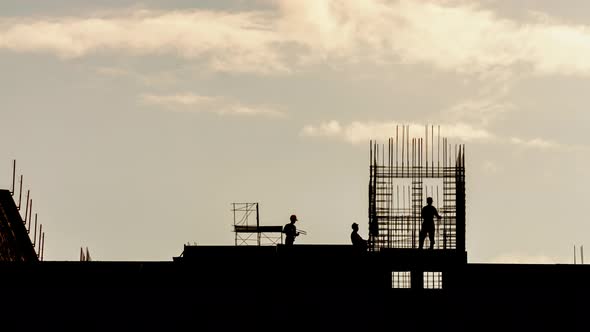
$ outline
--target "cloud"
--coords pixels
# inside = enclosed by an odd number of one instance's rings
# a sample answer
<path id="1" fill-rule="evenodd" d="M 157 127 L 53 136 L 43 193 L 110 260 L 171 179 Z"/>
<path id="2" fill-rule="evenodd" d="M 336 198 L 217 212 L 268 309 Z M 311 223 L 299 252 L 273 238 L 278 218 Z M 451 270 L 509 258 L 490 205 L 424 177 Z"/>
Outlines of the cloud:
<path id="1" fill-rule="evenodd" d="M 145 105 L 157 107 L 167 110 L 185 112 L 211 112 L 223 115 L 262 116 L 267 117 L 283 117 L 287 115 L 284 112 L 268 106 L 260 105 L 246 105 L 223 97 L 198 95 L 191 93 L 184 93 L 182 94 L 161 95 L 149 94 L 144 94 L 140 96 L 140 102 Z"/>
<path id="2" fill-rule="evenodd" d="M 260 12 L 241 12 L 235 13 L 201 10 L 159 12 L 143 10 L 138 10 L 124 15 L 108 14 L 98 17 L 11 18 L 0 20 L 0 48 L 21 52 L 43 52 L 52 53 L 63 58 L 75 58 L 96 54 L 124 52 L 129 55 L 163 55 L 170 54 L 193 59 L 203 59 L 212 67 L 238 71 L 282 71 L 286 70 L 282 61 L 275 58 L 280 55 L 274 48 L 274 43 L 279 41 L 276 32 L 269 29 L 268 13 Z"/>
<path id="3" fill-rule="evenodd" d="M 301 136 L 314 137 L 326 137 L 338 139 L 353 144 L 365 143 L 372 139 L 381 140 L 385 140 L 396 135 L 396 129 L 398 128 L 401 136 L 402 125 L 409 125 L 410 137 L 415 133 L 422 135 L 425 131 L 425 125 L 416 123 L 404 124 L 400 122 L 361 122 L 355 121 L 343 126 L 337 121 L 333 120 L 314 125 L 308 125 L 304 126 L 300 133 Z M 453 139 L 458 139 L 464 141 L 471 141 L 476 140 L 478 141 L 494 139 L 493 135 L 484 129 L 476 128 L 464 123 L 441 125 L 441 136 Z"/>
<path id="4" fill-rule="evenodd" d="M 380 122 L 364 122 L 356 121 L 346 124 L 342 124 L 338 121 L 332 120 L 315 125 L 307 124 L 301 130 L 299 135 L 305 137 L 330 138 L 352 144 L 360 144 L 375 140 L 383 141 L 396 136 L 396 128 L 401 138 L 402 126 L 409 126 L 410 137 L 425 137 L 425 124 L 413 123 L 406 123 L 394 121 Z M 484 127 L 459 122 L 452 124 L 440 124 L 441 136 L 460 142 L 470 142 L 496 144 L 507 144 L 527 149 L 570 151 L 588 151 L 588 146 L 565 144 L 542 138 L 524 139 L 516 137 L 504 138 L 495 134 Z M 490 172 L 498 171 L 497 165 L 484 165 L 484 170 Z M 434 129 L 436 135 L 438 129 L 436 125 Z M 431 131 L 429 124 L 429 136 Z"/>
<path id="5" fill-rule="evenodd" d="M 99 54 L 123 54 L 135 56 L 156 55 L 173 55 L 200 62 L 212 70 L 236 72 L 253 72 L 266 74 L 287 73 L 316 64 L 323 64 L 367 62 L 373 64 L 416 64 L 427 65 L 440 70 L 481 76 L 504 71 L 522 71 L 542 75 L 590 75 L 590 26 L 563 23 L 546 15 L 536 13 L 521 21 L 501 17 L 495 12 L 473 3 L 464 1 L 300 0 L 275 0 L 267 10 L 249 11 L 178 10 L 170 11 L 131 10 L 125 12 L 91 15 L 80 17 L 16 17 L 0 19 L 0 48 L 17 52 L 38 52 L 51 53 L 66 59 Z"/>

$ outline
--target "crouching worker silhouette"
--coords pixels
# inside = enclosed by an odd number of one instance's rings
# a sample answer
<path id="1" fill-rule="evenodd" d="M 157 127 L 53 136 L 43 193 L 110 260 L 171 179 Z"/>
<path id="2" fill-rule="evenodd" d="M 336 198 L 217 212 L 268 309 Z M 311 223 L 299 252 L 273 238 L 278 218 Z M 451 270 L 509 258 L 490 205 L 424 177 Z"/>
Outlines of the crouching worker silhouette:
<path id="1" fill-rule="evenodd" d="M 423 207 L 421 213 L 423 221 L 421 229 L 419 235 L 419 247 L 421 250 L 427 233 L 430 241 L 430 249 L 433 249 L 435 241 L 434 240 L 435 234 L 434 217 L 435 215 L 439 221 L 442 217 L 438 213 L 437 209 L 433 205 L 432 207 L 433 200 L 430 196 L 427 199 L 427 205 Z"/>
<path id="2" fill-rule="evenodd" d="M 291 215 L 290 218 L 290 223 L 285 225 L 283 229 L 283 233 L 285 233 L 286 237 L 285 241 L 285 245 L 290 246 L 294 245 L 295 237 L 300 235 L 299 231 L 298 233 L 296 228 L 295 223 L 297 219 L 296 215 Z"/>
<path id="3" fill-rule="evenodd" d="M 367 248 L 367 241 L 363 239 L 362 238 L 358 233 L 359 228 L 357 223 L 353 223 L 352 226 L 353 231 L 352 231 L 351 235 L 351 239 L 353 246 L 359 250 L 361 250 L 365 251 Z"/>

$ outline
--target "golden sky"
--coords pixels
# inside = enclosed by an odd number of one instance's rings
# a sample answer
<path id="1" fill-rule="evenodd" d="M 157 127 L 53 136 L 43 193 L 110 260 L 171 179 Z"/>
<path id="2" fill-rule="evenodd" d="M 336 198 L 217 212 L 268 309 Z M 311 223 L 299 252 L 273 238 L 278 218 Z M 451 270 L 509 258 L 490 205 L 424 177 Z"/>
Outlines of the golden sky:
<path id="1" fill-rule="evenodd" d="M 12 1 L 0 3 L 0 96 L 3 103 L 0 130 L 6 189 L 10 184 L 10 159 L 16 158 L 47 234 L 46 258 L 60 260 L 77 259 L 79 246 L 88 246 L 94 259 L 115 260 L 167 260 L 181 252 L 183 243 L 232 244 L 230 202 L 260 202 L 262 224 L 283 225 L 294 212 L 308 235 L 297 240 L 301 243 L 348 243 L 351 222 L 357 221 L 365 238 L 367 230 L 368 141 L 393 136 L 397 124 L 408 124 L 417 136 L 427 124 L 441 125 L 443 135 L 467 146 L 467 242 L 470 261 L 569 262 L 573 244 L 584 245 L 590 226 L 577 212 L 585 205 L 585 189 L 590 183 L 584 167 L 590 160 L 586 105 L 590 80 L 590 4 L 584 0 L 568 1 L 567 7 L 555 1 L 398 1 L 364 0 L 138 1 Z"/>

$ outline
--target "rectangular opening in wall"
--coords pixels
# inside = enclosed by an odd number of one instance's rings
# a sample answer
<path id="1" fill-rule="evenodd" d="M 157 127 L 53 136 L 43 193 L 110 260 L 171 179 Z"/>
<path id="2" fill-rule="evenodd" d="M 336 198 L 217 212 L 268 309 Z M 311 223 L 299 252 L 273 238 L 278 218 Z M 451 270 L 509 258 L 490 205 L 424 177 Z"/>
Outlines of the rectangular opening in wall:
<path id="1" fill-rule="evenodd" d="M 411 288 L 411 275 L 410 271 L 393 271 L 392 274 L 392 288 L 397 289 L 407 289 Z"/>
<path id="2" fill-rule="evenodd" d="M 424 289 L 441 289 L 443 288 L 442 281 L 442 272 L 439 272 L 425 271 L 423 277 L 423 283 Z"/>

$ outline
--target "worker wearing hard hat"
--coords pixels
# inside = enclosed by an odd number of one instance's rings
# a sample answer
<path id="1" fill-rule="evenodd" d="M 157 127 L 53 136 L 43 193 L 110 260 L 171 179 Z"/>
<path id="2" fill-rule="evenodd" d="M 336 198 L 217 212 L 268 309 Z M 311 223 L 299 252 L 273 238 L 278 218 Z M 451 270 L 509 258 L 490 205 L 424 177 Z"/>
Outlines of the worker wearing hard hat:
<path id="1" fill-rule="evenodd" d="M 294 245 L 295 237 L 299 236 L 300 232 L 299 231 L 298 233 L 296 228 L 295 223 L 297 219 L 296 215 L 291 215 L 290 218 L 290 223 L 286 224 L 283 229 L 283 233 L 285 233 L 286 237 L 285 241 L 285 245 L 290 246 Z"/>

